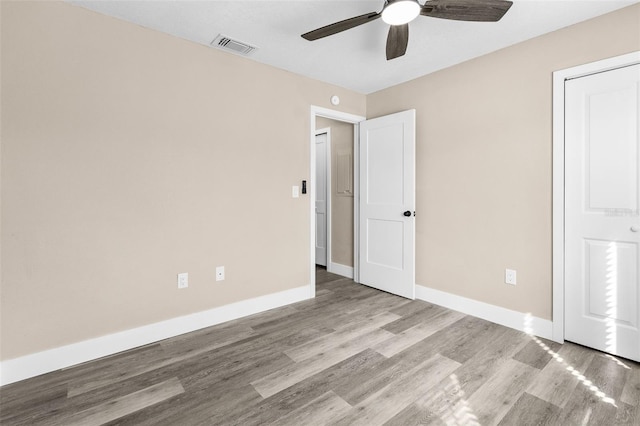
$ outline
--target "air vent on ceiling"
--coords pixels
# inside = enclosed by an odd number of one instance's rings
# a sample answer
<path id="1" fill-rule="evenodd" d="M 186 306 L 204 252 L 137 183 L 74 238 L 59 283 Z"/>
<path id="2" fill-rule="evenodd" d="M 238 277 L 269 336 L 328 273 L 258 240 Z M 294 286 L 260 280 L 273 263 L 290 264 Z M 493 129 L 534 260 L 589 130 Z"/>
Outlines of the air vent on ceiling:
<path id="1" fill-rule="evenodd" d="M 244 55 L 249 55 L 258 48 L 248 44 L 231 38 L 221 34 L 219 34 L 211 43 L 212 46 L 216 47 L 236 53 Z"/>

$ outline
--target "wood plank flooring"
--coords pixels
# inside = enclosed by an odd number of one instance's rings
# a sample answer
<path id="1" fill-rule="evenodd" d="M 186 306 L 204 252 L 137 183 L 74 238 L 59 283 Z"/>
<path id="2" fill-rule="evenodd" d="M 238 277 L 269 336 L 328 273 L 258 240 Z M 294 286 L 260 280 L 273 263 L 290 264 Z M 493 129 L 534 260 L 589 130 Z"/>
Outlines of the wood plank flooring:
<path id="1" fill-rule="evenodd" d="M 640 425 L 640 364 L 568 343 L 561 345 L 421 301 L 411 301 L 356 284 L 352 281 L 317 269 L 317 298 L 180 336 L 0 388 L 0 425 L 11 425 L 434 425 Z"/>

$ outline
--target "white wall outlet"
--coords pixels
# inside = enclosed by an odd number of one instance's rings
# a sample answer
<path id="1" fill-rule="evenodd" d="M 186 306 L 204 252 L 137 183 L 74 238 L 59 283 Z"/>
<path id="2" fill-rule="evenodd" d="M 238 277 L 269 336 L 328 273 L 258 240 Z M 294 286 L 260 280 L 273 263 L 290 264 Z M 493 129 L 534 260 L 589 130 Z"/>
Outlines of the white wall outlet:
<path id="1" fill-rule="evenodd" d="M 217 267 L 216 268 L 216 281 L 223 281 L 225 278 L 225 271 L 224 266 L 219 266 Z"/>
<path id="2" fill-rule="evenodd" d="M 180 289 L 187 288 L 188 286 L 188 273 L 180 273 L 179 272 L 177 282 L 179 290 Z"/>
<path id="3" fill-rule="evenodd" d="M 513 285 L 516 285 L 516 270 L 508 269 L 506 269 L 505 272 L 505 283 Z"/>
<path id="4" fill-rule="evenodd" d="M 299 198 L 299 186 L 294 185 L 293 187 L 292 185 L 292 198 Z"/>

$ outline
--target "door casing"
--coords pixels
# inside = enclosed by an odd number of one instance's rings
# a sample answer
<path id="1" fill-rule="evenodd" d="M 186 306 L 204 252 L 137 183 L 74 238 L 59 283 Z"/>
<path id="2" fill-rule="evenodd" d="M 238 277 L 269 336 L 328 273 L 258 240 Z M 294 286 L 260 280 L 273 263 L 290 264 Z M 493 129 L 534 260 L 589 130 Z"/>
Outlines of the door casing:
<path id="1" fill-rule="evenodd" d="M 316 117 L 321 117 L 353 124 L 354 130 L 354 165 L 353 169 L 354 177 L 353 187 L 354 191 L 354 282 L 358 282 L 358 261 L 359 247 L 358 243 L 359 235 L 359 230 L 357 224 L 357 219 L 359 216 L 358 202 L 359 198 L 358 180 L 359 168 L 359 163 L 357 159 L 358 147 L 359 123 L 367 119 L 366 117 L 343 112 L 312 105 L 310 108 L 310 138 L 309 136 L 310 168 L 309 175 L 315 179 L 316 169 L 315 137 L 316 135 Z M 309 208 L 310 224 L 309 233 L 310 237 L 309 260 L 309 283 L 310 297 L 315 297 L 316 290 L 315 267 L 315 234 L 316 230 L 315 211 L 315 193 L 314 184 L 308 185 L 309 193 Z"/>
<path id="2" fill-rule="evenodd" d="M 564 343 L 564 319 L 565 261 L 564 257 L 565 251 L 564 239 L 565 233 L 564 225 L 565 173 L 565 81 L 572 79 L 640 63 L 640 51 L 553 72 L 553 149 L 552 160 L 553 164 L 552 229 L 552 332 L 552 339 L 557 342 Z"/>

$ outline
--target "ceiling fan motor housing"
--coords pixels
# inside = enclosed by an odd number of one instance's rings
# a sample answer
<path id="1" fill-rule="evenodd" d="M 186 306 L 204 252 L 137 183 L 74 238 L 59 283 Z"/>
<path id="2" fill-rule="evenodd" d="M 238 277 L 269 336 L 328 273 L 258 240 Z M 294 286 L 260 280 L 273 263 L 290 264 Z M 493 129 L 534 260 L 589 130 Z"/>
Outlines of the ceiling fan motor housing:
<path id="1" fill-rule="evenodd" d="M 420 14 L 421 7 L 417 0 L 386 0 L 381 14 L 383 21 L 390 25 L 402 25 L 412 21 L 414 19 Z"/>

